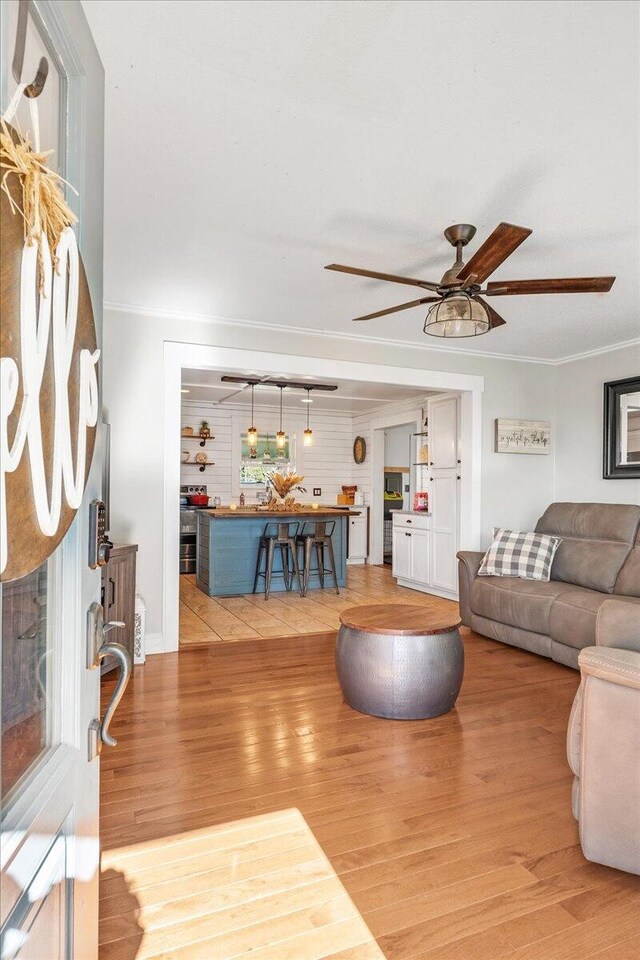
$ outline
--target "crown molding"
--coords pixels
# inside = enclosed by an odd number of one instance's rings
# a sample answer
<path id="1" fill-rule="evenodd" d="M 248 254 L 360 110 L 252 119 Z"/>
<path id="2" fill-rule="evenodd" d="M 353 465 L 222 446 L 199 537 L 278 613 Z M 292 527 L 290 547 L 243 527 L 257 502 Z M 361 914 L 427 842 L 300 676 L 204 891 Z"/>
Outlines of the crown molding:
<path id="1" fill-rule="evenodd" d="M 636 347 L 640 350 L 640 338 L 636 338 L 618 343 L 614 345 L 604 347 L 572 355 L 553 361 L 553 364 L 557 366 L 608 353 L 618 350 Z"/>
<path id="2" fill-rule="evenodd" d="M 485 351 L 472 351 L 461 348 L 452 349 L 434 344 L 423 344 L 418 342 L 362 335 L 324 329 L 317 329 L 278 323 L 274 324 L 207 314 L 191 314 L 117 302 L 105 301 L 103 305 L 105 310 L 152 318 L 177 321 L 181 323 L 196 323 L 210 325 L 214 324 L 258 330 L 317 337 L 322 336 L 334 339 L 408 348 L 420 351 L 472 357 L 502 360 L 556 366 L 640 344 L 640 339 L 635 339 L 556 359 L 498 353 Z"/>

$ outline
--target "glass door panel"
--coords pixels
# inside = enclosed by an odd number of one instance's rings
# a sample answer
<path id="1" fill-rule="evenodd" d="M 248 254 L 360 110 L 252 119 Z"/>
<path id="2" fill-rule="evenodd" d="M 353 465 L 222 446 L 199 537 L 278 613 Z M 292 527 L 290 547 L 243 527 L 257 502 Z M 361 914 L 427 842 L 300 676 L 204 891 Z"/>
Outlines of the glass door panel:
<path id="1" fill-rule="evenodd" d="M 0 780 L 4 816 L 29 772 L 53 743 L 53 694 L 55 660 L 51 580 L 54 561 L 48 561 L 25 578 L 2 585 L 1 727 L 2 743 Z"/>

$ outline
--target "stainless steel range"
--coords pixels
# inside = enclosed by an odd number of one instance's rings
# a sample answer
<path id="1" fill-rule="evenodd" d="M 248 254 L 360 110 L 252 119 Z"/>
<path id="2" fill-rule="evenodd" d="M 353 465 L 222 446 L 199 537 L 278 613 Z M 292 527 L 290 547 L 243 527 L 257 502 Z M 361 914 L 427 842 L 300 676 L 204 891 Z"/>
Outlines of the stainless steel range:
<path id="1" fill-rule="evenodd" d="M 201 509 L 208 509 L 208 507 L 198 507 L 189 505 L 188 498 L 190 494 L 201 494 L 208 495 L 207 485 L 181 485 L 180 490 L 180 574 L 196 573 L 196 556 L 197 512 Z"/>

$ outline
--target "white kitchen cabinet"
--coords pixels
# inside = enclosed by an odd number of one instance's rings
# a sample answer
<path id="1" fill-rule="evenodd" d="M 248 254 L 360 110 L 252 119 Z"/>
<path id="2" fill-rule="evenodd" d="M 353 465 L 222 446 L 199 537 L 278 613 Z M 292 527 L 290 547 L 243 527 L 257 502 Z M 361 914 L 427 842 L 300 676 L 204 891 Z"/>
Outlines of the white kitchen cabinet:
<path id="1" fill-rule="evenodd" d="M 358 516 L 350 516 L 348 526 L 348 543 L 347 562 L 352 564 L 365 563 L 368 555 L 368 507 L 357 507 L 360 512 Z"/>
<path id="2" fill-rule="evenodd" d="M 417 434 L 416 444 L 429 446 L 428 466 L 419 463 L 419 448 L 414 468 L 417 472 L 415 490 L 425 490 L 429 497 L 429 514 L 397 512 L 394 516 L 392 572 L 401 586 L 456 599 L 458 591 L 456 554 L 459 548 L 459 494 L 462 465 L 459 458 L 459 397 L 455 395 L 429 397 L 427 404 L 427 420 L 424 433 Z"/>
<path id="3" fill-rule="evenodd" d="M 455 469 L 458 464 L 458 398 L 453 396 L 440 399 L 430 399 L 428 403 L 429 449 L 429 464 L 432 469 Z"/>
<path id="4" fill-rule="evenodd" d="M 406 530 L 394 525 L 393 531 L 392 550 L 392 575 L 397 578 L 406 580 L 410 579 L 411 571 L 411 559 L 410 550 L 411 542 L 410 535 Z"/>
<path id="5" fill-rule="evenodd" d="M 439 590 L 457 593 L 457 562 L 456 555 L 458 547 L 458 488 L 459 484 L 457 471 L 451 470 L 433 471 L 432 480 L 429 485 L 431 491 L 430 504 L 432 516 L 432 556 L 431 585 Z"/>
<path id="6" fill-rule="evenodd" d="M 423 588 L 429 584 L 430 559 L 430 541 L 429 518 L 425 516 L 398 514 L 393 517 L 393 538 L 392 575 L 397 578 L 401 585 Z"/>
<path id="7" fill-rule="evenodd" d="M 431 536 L 430 531 L 417 529 L 411 532 L 410 539 L 411 544 L 410 549 L 410 579 L 416 583 L 427 586 L 430 581 L 430 544 Z"/>

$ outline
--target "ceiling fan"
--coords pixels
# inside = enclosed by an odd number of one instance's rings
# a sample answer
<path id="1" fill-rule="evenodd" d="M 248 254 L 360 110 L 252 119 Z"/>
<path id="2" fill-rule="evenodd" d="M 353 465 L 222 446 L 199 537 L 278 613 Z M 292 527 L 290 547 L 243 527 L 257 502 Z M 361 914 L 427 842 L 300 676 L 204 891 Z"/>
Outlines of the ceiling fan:
<path id="1" fill-rule="evenodd" d="M 441 337 L 460 337 L 476 336 L 507 323 L 482 297 L 497 296 L 572 293 L 602 293 L 610 290 L 616 277 L 601 277 L 525 280 L 489 282 L 483 290 L 481 285 L 517 248 L 533 232 L 529 229 L 507 223 L 500 223 L 465 265 L 462 256 L 463 249 L 474 237 L 477 228 L 470 224 L 454 224 L 444 231 L 445 238 L 456 250 L 456 261 L 444 274 L 440 282 L 434 282 L 336 264 L 328 264 L 325 269 L 392 282 L 416 286 L 435 294 L 359 317 L 354 321 L 365 321 L 425 304 L 432 304 L 425 319 L 424 333 Z"/>

